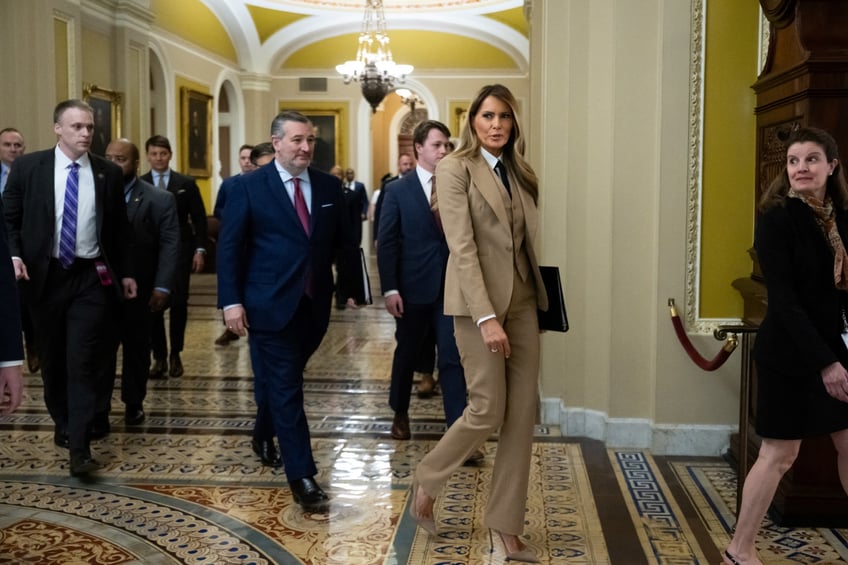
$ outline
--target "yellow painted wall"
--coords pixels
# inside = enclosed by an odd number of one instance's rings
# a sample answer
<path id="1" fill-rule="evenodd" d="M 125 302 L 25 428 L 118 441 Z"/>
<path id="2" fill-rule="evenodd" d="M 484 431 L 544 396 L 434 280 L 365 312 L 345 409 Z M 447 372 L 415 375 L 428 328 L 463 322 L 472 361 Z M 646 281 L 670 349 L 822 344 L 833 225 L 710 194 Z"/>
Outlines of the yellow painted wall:
<path id="1" fill-rule="evenodd" d="M 186 87 L 202 93 L 211 94 L 209 86 L 204 84 L 195 82 L 178 75 L 175 78 L 175 101 L 174 99 L 175 108 L 181 109 L 181 97 L 180 99 L 181 88 Z M 211 179 L 207 178 L 195 178 L 202 197 L 207 213 L 211 213 L 214 204 L 212 199 L 211 188 Z M 170 139 L 172 149 L 178 150 L 183 133 L 183 120 L 180 112 L 178 109 L 177 139 Z M 185 174 L 185 171 L 179 171 L 179 161 L 172 158 L 171 164 L 171 168 Z M 217 107 L 213 99 L 213 108 Z M 214 156 L 209 157 L 214 161 Z"/>
<path id="2" fill-rule="evenodd" d="M 165 30 L 178 36 L 185 40 L 233 62 L 237 62 L 236 50 L 226 30 L 210 9 L 199 0 L 150 0 L 150 9 L 155 15 L 155 24 Z"/>
<path id="3" fill-rule="evenodd" d="M 702 239 L 700 273 L 700 318 L 736 318 L 742 315 L 742 298 L 730 285 L 733 280 L 751 274 L 751 262 L 746 252 L 753 242 L 755 156 L 756 152 L 755 96 L 751 86 L 757 78 L 758 30 L 758 3 L 733 0 L 709 0 L 707 4 L 703 144 Z"/>
<path id="4" fill-rule="evenodd" d="M 281 29 L 295 22 L 308 16 L 261 7 L 248 4 L 247 7 L 255 26 L 261 43 L 264 43 L 268 38 Z"/>
<path id="5" fill-rule="evenodd" d="M 447 33 L 427 31 L 392 30 L 390 34 L 390 45 L 395 63 L 412 64 L 417 70 L 428 69 L 517 69 L 516 62 L 503 51 L 484 42 Z M 283 62 L 281 69 L 324 68 L 328 66 L 328 54 L 331 54 L 331 61 L 340 63 L 344 59 L 355 59 L 359 32 L 329 38 L 310 44 L 296 51 Z M 421 45 L 427 45 L 426 49 L 422 49 Z"/>
<path id="6" fill-rule="evenodd" d="M 523 7 L 519 7 L 508 10 L 489 14 L 485 16 L 500 22 L 511 27 L 526 37 L 529 37 L 529 24 L 526 20 Z"/>

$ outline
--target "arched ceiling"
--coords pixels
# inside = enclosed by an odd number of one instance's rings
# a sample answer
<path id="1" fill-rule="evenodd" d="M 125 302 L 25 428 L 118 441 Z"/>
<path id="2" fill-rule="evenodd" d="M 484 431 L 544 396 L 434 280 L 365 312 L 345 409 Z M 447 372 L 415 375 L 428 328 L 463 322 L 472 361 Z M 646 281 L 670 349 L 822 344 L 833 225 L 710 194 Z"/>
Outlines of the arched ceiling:
<path id="1" fill-rule="evenodd" d="M 232 62 L 245 71 L 273 75 L 299 72 L 304 70 L 334 72 L 335 65 L 355 56 L 357 37 L 362 25 L 365 0 L 179 0 L 151 0 L 150 7 L 156 17 L 156 25 Z M 480 72 L 526 73 L 529 55 L 528 26 L 524 15 L 523 0 L 384 0 L 384 9 L 393 55 L 397 62 L 415 65 L 415 73 L 439 73 L 458 70 L 466 74 Z"/>

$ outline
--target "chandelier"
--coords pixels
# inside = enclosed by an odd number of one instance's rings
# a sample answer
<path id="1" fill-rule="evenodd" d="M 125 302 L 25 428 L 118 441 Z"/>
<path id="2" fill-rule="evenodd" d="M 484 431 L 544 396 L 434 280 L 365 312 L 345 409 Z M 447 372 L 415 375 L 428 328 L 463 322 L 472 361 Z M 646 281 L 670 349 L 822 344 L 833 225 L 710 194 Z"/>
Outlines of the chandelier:
<path id="1" fill-rule="evenodd" d="M 382 0 L 366 0 L 366 4 L 362 30 L 359 36 L 356 59 L 336 66 L 337 72 L 343 76 L 344 84 L 349 84 L 352 80 L 360 83 L 363 96 L 369 103 L 374 113 L 386 94 L 393 89 L 396 83 L 403 83 L 407 75 L 412 72 L 414 66 L 394 63 L 389 45 Z"/>

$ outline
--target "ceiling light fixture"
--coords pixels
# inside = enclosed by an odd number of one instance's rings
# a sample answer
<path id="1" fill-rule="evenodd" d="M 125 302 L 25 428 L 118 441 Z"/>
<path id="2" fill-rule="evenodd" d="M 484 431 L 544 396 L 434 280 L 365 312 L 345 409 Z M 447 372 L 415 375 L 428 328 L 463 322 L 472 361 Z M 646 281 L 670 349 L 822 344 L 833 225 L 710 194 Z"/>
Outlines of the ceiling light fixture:
<path id="1" fill-rule="evenodd" d="M 417 106 L 424 104 L 423 100 L 415 93 L 406 88 L 399 88 L 395 90 L 395 94 L 401 98 L 401 103 L 409 106 L 411 114 L 415 112 Z"/>
<path id="2" fill-rule="evenodd" d="M 392 57 L 383 9 L 382 0 L 365 0 L 366 4 L 362 30 L 359 36 L 356 59 L 336 66 L 337 72 L 343 76 L 345 84 L 355 81 L 360 82 L 363 96 L 369 103 L 374 113 L 386 94 L 393 89 L 396 83 L 403 83 L 405 79 L 413 70 L 413 66 L 395 63 Z"/>

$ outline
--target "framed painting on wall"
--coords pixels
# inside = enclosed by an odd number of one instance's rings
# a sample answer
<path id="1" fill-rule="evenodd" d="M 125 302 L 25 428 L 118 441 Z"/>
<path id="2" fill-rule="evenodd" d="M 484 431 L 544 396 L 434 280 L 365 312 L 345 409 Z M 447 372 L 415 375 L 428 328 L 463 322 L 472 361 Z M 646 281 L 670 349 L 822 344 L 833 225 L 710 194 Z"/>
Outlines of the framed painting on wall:
<path id="1" fill-rule="evenodd" d="M 181 168 L 184 173 L 192 176 L 207 178 L 211 176 L 212 168 L 211 158 L 212 138 L 212 96 L 183 86 L 181 90 L 181 111 L 180 152 Z"/>
<path id="2" fill-rule="evenodd" d="M 104 157 L 106 148 L 111 141 L 121 136 L 121 109 L 122 97 L 121 93 L 99 87 L 93 84 L 83 83 L 83 100 L 93 108 L 94 128 L 90 152 Z"/>
<path id="3" fill-rule="evenodd" d="M 463 101 L 450 101 L 449 104 L 450 130 L 453 137 L 459 137 L 467 119 L 468 109 L 470 105 L 470 101 L 465 100 Z"/>
<path id="4" fill-rule="evenodd" d="M 289 110 L 296 110 L 308 117 L 313 124 L 316 141 L 312 162 L 312 166 L 327 173 L 336 164 L 342 166 L 350 162 L 345 150 L 344 141 L 347 137 L 347 104 L 330 102 L 291 102 L 281 101 L 278 108 L 282 111 Z"/>

